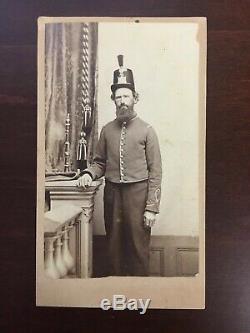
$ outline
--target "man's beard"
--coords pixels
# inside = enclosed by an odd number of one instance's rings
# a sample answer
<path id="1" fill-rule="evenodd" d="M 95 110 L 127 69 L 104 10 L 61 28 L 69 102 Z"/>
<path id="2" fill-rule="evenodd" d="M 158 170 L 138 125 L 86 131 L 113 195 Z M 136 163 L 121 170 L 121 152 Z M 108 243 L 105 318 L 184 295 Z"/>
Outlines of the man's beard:
<path id="1" fill-rule="evenodd" d="M 125 105 L 123 105 L 121 106 L 116 108 L 116 116 L 118 120 L 123 121 L 127 121 L 133 118 L 136 114 L 133 108 L 134 107 L 129 107 Z"/>

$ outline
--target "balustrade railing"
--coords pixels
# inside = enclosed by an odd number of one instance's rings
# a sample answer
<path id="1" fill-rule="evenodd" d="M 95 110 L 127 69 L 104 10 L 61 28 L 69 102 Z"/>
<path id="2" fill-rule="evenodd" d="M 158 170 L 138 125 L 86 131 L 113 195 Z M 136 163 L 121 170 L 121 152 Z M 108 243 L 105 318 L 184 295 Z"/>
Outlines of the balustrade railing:
<path id="1" fill-rule="evenodd" d="M 55 279 L 73 276 L 77 277 L 79 271 L 77 259 L 80 256 L 77 252 L 80 247 L 78 234 L 77 230 L 79 227 L 82 212 L 82 208 L 71 205 L 66 205 L 51 210 L 45 213 L 44 230 L 44 267 L 46 276 Z M 71 253 L 69 245 L 69 241 L 70 235 L 75 235 L 75 241 L 73 242 L 75 249 Z"/>

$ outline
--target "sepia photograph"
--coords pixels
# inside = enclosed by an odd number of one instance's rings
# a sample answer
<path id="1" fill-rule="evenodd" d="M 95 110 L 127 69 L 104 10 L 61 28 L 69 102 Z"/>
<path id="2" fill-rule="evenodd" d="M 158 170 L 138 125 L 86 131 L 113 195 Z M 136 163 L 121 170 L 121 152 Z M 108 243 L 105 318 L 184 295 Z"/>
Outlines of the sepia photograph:
<path id="1" fill-rule="evenodd" d="M 139 18 L 41 17 L 38 21 L 38 121 L 37 170 L 37 233 L 36 290 L 38 306 L 57 306 L 102 307 L 102 300 L 114 300 L 118 294 L 128 300 L 148 300 L 148 308 L 199 309 L 205 308 L 205 123 L 206 101 L 206 18 Z"/>

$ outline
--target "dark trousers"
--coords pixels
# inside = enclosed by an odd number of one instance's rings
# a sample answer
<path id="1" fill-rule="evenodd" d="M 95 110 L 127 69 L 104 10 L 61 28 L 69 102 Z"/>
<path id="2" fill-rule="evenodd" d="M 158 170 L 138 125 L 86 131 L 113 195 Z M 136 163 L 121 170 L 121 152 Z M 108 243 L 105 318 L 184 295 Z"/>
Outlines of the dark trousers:
<path id="1" fill-rule="evenodd" d="M 110 262 L 110 275 L 114 275 L 121 276 L 125 275 L 132 276 L 147 276 L 149 267 L 149 249 L 151 228 L 144 227 L 143 217 L 145 209 L 148 186 L 148 181 L 144 181 L 135 183 L 123 184 L 117 184 L 106 181 L 104 192 L 104 212 L 105 224 Z"/>

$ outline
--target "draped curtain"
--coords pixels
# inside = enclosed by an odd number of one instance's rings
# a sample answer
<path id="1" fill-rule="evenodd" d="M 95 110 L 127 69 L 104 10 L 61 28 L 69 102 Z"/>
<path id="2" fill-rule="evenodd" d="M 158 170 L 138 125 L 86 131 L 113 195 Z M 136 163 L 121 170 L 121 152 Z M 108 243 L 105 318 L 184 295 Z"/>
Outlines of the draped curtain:
<path id="1" fill-rule="evenodd" d="M 88 31 L 88 41 L 87 46 L 84 39 L 83 32 L 86 27 L 83 23 L 54 23 L 50 24 L 46 24 L 45 41 L 45 138 L 46 172 L 64 172 L 65 146 L 65 123 L 67 114 L 69 114 L 70 122 L 69 140 L 70 142 L 70 169 L 76 172 L 76 158 L 77 146 L 81 130 L 83 116 L 82 89 L 84 89 L 82 83 L 82 78 L 84 71 L 84 54 L 88 48 L 88 72 L 90 105 L 92 109 L 92 126 L 91 131 L 87 133 L 88 151 L 88 161 L 91 161 L 97 137 L 97 103 L 96 99 L 97 93 L 97 46 L 98 28 L 97 23 L 90 23 L 87 25 Z"/>

